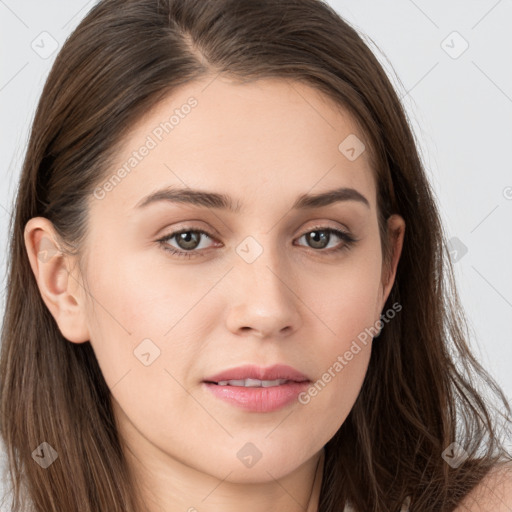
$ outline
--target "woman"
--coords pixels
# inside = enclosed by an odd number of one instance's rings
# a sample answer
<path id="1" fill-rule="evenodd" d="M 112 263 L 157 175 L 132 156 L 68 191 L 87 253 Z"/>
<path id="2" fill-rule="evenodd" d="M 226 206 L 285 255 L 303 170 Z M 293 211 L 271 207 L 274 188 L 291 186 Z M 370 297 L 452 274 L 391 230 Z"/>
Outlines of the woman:
<path id="1" fill-rule="evenodd" d="M 16 203 L 2 344 L 2 434 L 7 448 L 14 489 L 12 510 L 65 511 L 300 511 L 419 511 L 486 510 L 511 507 L 509 467 L 511 458 L 498 437 L 498 422 L 473 379 L 480 377 L 503 403 L 505 427 L 510 425 L 510 408 L 501 390 L 470 353 L 464 318 L 458 303 L 437 209 L 399 99 L 380 65 L 356 32 L 325 4 L 316 0 L 247 1 L 223 0 L 105 0 L 94 7 L 64 45 L 47 80 L 34 121 Z"/>

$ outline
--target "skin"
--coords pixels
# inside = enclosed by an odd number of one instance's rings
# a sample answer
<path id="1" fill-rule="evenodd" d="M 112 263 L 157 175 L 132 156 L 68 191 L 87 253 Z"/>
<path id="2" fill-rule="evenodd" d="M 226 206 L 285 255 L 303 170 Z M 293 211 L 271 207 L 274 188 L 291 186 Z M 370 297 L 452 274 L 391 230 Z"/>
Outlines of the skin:
<path id="1" fill-rule="evenodd" d="M 477 486 L 471 491 L 457 508 L 457 512 L 510 512 L 512 509 L 512 464 L 509 462 L 495 466 Z"/>
<path id="2" fill-rule="evenodd" d="M 91 195 L 83 269 L 73 256 L 57 253 L 45 262 L 36 256 L 43 247 L 59 247 L 59 240 L 49 220 L 39 217 L 29 220 L 25 232 L 27 251 L 42 296 L 65 338 L 76 344 L 90 340 L 104 376 L 112 392 L 114 410 L 129 463 L 140 484 L 148 511 L 192 510 L 213 512 L 248 511 L 302 512 L 308 503 L 320 451 L 345 421 L 359 393 L 371 354 L 372 339 L 306 406 L 296 402 L 271 413 L 248 412 L 219 400 L 202 387 L 204 377 L 244 364 L 288 364 L 315 381 L 347 351 L 358 335 L 378 321 L 394 281 L 405 230 L 404 219 L 394 214 L 388 221 L 388 234 L 394 250 L 389 273 L 383 264 L 376 208 L 376 185 L 367 150 L 351 162 L 337 147 L 349 134 L 366 139 L 351 117 L 316 90 L 302 84 L 271 80 L 240 84 L 220 77 L 212 81 L 211 77 L 175 91 L 133 127 L 107 177 L 116 171 L 170 113 L 194 96 L 199 104 L 102 200 Z M 228 194 L 243 207 L 239 212 L 160 201 L 142 209 L 135 207 L 145 196 L 165 186 L 175 185 Z M 340 187 L 352 187 L 368 199 L 369 207 L 357 201 L 344 201 L 309 210 L 293 211 L 291 206 L 300 194 L 323 192 Z M 184 228 L 209 231 L 214 238 L 199 237 L 198 256 L 189 259 L 167 253 L 158 239 Z M 319 227 L 346 230 L 358 240 L 350 247 L 330 254 L 326 251 L 346 243 L 332 233 L 326 250 L 313 245 L 306 235 Z M 134 356 L 134 349 L 147 337 L 160 349 L 160 356 L 147 366 Z M 235 248 L 250 235 L 264 252 L 249 264 Z M 251 467 L 244 466 L 236 455 L 247 442 L 255 444 L 262 458 Z M 175 237 L 166 244 L 185 251 Z"/>

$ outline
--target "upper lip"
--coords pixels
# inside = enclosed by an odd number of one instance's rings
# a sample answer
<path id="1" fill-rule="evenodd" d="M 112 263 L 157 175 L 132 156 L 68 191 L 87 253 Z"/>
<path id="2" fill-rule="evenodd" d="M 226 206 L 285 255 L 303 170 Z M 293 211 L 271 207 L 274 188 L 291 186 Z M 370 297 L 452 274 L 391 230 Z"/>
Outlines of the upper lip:
<path id="1" fill-rule="evenodd" d="M 218 383 L 219 381 L 236 380 L 248 379 L 271 380 L 283 379 L 300 382 L 309 381 L 309 379 L 303 374 L 291 366 L 285 365 L 278 364 L 268 367 L 262 367 L 255 365 L 246 365 L 226 370 L 204 379 L 205 382 L 213 382 Z"/>

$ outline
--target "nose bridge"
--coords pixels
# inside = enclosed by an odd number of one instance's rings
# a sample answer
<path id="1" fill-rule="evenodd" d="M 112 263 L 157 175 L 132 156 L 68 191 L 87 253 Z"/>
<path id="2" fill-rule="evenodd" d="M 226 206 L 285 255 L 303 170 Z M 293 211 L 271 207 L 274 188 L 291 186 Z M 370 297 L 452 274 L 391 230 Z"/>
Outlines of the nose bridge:
<path id="1" fill-rule="evenodd" d="M 228 319 L 229 327 L 232 331 L 253 329 L 264 335 L 276 335 L 283 330 L 295 330 L 298 326 L 300 319 L 296 294 L 292 291 L 288 276 L 289 272 L 282 249 L 271 234 L 264 235 L 249 235 L 238 244 L 235 249 L 236 254 L 234 271 L 231 276 L 236 280 L 235 285 L 236 289 L 232 296 Z"/>
<path id="2" fill-rule="evenodd" d="M 246 292 L 251 292 L 254 297 L 259 296 L 260 292 L 264 294 L 267 302 L 286 299 L 289 292 L 286 288 L 286 273 L 280 270 L 286 268 L 280 249 L 271 235 L 259 235 L 254 236 L 248 235 L 235 249 L 238 256 L 238 260 L 235 265 L 237 274 L 239 274 L 246 287 Z"/>

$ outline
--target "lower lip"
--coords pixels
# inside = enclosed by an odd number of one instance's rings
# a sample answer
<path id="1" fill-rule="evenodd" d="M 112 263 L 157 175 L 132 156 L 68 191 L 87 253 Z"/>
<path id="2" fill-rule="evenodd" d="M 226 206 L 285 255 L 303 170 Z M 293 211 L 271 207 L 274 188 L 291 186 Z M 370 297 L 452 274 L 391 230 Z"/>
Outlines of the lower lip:
<path id="1" fill-rule="evenodd" d="M 254 412 L 271 412 L 282 408 L 297 400 L 298 395 L 309 387 L 309 381 L 303 382 L 289 382 L 278 386 L 264 387 L 221 386 L 217 384 L 207 383 L 203 383 L 209 391 L 219 398 L 231 404 L 243 409 Z"/>

